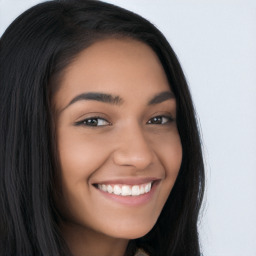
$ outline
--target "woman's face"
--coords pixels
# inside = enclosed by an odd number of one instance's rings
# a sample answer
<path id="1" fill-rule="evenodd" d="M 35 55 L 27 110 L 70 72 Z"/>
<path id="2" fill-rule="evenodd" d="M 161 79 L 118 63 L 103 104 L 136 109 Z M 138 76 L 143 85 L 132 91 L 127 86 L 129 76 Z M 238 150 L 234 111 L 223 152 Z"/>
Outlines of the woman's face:
<path id="1" fill-rule="evenodd" d="M 96 43 L 84 50 L 66 70 L 58 90 L 53 99 L 56 110 L 57 147 L 60 164 L 59 197 L 57 201 L 58 207 L 67 225 L 71 225 L 100 234 L 116 238 L 132 239 L 140 237 L 149 232 L 156 222 L 173 186 L 180 168 L 182 156 L 182 149 L 180 139 L 175 120 L 176 112 L 176 102 L 173 94 L 170 89 L 166 75 L 159 60 L 154 52 L 146 44 L 130 39 L 107 39 Z"/>

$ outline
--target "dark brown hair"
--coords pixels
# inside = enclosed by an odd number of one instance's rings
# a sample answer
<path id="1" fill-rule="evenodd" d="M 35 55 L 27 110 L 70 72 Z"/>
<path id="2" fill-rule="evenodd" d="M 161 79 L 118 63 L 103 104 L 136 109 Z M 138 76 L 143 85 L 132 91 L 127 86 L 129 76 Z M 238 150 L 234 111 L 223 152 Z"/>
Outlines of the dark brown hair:
<path id="1" fill-rule="evenodd" d="M 56 88 L 57 79 L 68 64 L 85 48 L 97 41 L 109 37 L 127 37 L 141 41 L 150 46 L 159 58 L 166 73 L 172 90 L 175 95 L 177 104 L 177 124 L 183 151 L 183 156 L 181 168 L 173 189 L 155 226 L 146 236 L 130 241 L 126 254 L 131 256 L 137 248 L 142 248 L 152 256 L 199 256 L 200 252 L 197 223 L 204 190 L 204 168 L 200 140 L 195 113 L 187 83 L 176 55 L 167 41 L 160 31 L 148 21 L 136 14 L 116 6 L 99 1 L 87 0 L 61 0 L 46 2 L 31 8 L 16 19 L 9 27 L 0 39 L 0 196 L 0 256 L 61 256 L 70 255 L 58 227 L 58 217 L 52 197 L 54 189 L 53 183 L 55 164 L 53 148 L 51 120 L 52 114 L 50 99 Z"/>

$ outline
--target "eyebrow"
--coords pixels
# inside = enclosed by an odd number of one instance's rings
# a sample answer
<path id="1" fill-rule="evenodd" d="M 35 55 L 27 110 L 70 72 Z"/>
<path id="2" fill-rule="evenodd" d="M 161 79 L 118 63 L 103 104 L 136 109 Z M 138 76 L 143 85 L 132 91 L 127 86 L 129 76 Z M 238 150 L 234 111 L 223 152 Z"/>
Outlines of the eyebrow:
<path id="1" fill-rule="evenodd" d="M 83 100 L 90 100 L 97 101 L 105 103 L 109 103 L 115 105 L 121 105 L 123 101 L 119 96 L 115 96 L 110 94 L 100 93 L 92 92 L 88 92 L 90 93 L 84 93 L 79 95 L 72 99 L 70 103 L 67 105 L 70 105 L 78 101 Z"/>
<path id="2" fill-rule="evenodd" d="M 71 100 L 68 105 L 61 110 L 61 112 L 71 105 L 79 101 L 87 100 L 103 102 L 104 103 L 108 103 L 114 105 L 122 105 L 122 104 L 124 101 L 121 97 L 109 94 L 103 93 L 93 92 L 89 92 L 87 93 L 83 93 L 78 95 Z M 173 93 L 170 91 L 164 91 L 166 92 L 162 92 L 156 95 L 150 100 L 149 99 L 148 105 L 151 105 L 158 104 L 167 100 L 175 98 Z"/>
<path id="3" fill-rule="evenodd" d="M 110 94 L 102 93 L 91 92 L 87 93 L 83 93 L 78 95 L 71 100 L 68 105 L 63 108 L 60 112 L 64 111 L 67 108 L 71 105 L 79 101 L 89 100 L 93 101 L 97 101 L 105 103 L 107 103 L 115 105 L 120 105 L 124 102 L 123 101 L 119 96 L 115 96 Z"/>
<path id="4" fill-rule="evenodd" d="M 174 99 L 175 97 L 173 93 L 174 92 L 168 91 L 164 91 L 166 92 L 162 92 L 154 96 L 148 103 L 148 105 L 151 105 L 158 104 L 170 99 Z"/>

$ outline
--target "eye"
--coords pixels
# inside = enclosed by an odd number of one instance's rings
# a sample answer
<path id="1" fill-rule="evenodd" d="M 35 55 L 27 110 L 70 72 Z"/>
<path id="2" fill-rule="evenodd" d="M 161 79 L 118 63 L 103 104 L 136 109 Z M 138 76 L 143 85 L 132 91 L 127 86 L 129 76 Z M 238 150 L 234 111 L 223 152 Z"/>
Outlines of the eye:
<path id="1" fill-rule="evenodd" d="M 76 123 L 77 126 L 81 125 L 93 127 L 103 126 L 107 126 L 111 124 L 106 120 L 100 117 L 90 117 Z"/>
<path id="2" fill-rule="evenodd" d="M 146 123 L 148 124 L 159 125 L 159 124 L 161 125 L 169 123 L 173 121 L 173 118 L 170 116 L 156 116 L 152 118 Z"/>

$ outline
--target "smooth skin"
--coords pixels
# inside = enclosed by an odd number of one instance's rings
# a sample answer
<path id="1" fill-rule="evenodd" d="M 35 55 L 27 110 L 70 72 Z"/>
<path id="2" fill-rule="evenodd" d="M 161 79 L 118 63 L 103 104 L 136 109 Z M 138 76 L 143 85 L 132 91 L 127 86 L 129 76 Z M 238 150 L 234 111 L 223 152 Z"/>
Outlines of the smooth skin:
<path id="1" fill-rule="evenodd" d="M 169 85 L 166 75 L 158 58 L 149 46 L 141 42 L 130 39 L 116 39 L 112 38 L 97 42 L 81 52 L 65 71 L 60 83 L 60 87 L 53 97 L 53 104 L 56 114 L 56 121 L 57 147 L 60 167 L 56 203 L 62 218 L 62 230 L 64 237 L 74 256 L 123 256 L 129 240 L 143 236 L 150 231 L 156 222 L 176 180 L 180 168 L 182 156 L 182 149 L 180 139 L 175 120 L 176 114 L 176 102 Z M 143 179 L 152 179 L 157 180 L 150 198 L 144 202 L 135 205 L 131 205 L 118 202 L 107 196 L 97 188 L 97 184 L 116 180 L 125 184 L 129 181 L 141 183 Z M 95 98 L 96 93 L 107 94 L 107 96 Z"/>

